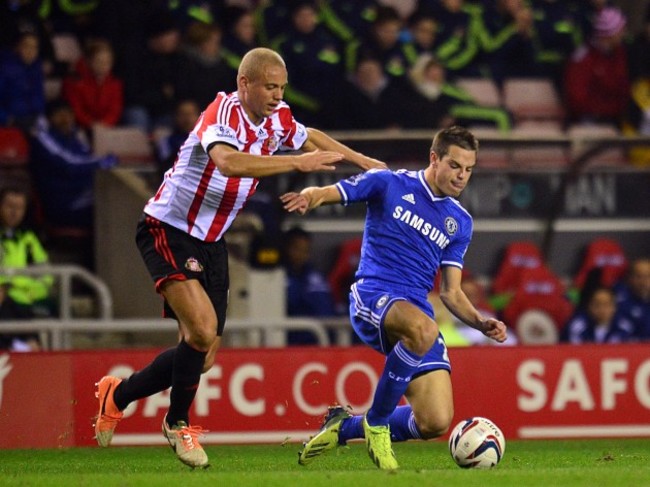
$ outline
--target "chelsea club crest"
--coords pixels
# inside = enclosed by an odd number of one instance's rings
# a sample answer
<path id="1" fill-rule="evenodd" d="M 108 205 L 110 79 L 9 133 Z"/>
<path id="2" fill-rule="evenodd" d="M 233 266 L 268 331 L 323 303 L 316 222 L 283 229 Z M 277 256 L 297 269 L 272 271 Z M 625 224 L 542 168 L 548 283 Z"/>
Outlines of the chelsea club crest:
<path id="1" fill-rule="evenodd" d="M 451 217 L 447 217 L 444 223 L 446 231 L 450 236 L 455 234 L 456 233 L 458 229 L 458 225 L 455 219 Z"/>

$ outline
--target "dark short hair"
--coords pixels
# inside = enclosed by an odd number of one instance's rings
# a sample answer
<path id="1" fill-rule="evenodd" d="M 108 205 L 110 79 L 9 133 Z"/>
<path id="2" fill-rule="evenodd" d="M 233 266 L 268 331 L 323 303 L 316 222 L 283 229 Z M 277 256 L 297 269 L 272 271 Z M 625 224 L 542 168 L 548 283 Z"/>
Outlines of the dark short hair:
<path id="1" fill-rule="evenodd" d="M 294 226 L 287 230 L 284 234 L 284 239 L 287 244 L 291 242 L 296 239 L 306 239 L 311 240 L 311 234 L 300 226 Z"/>
<path id="2" fill-rule="evenodd" d="M 45 113 L 48 118 L 52 116 L 56 113 L 62 110 L 68 110 L 72 111 L 72 107 L 65 99 L 61 98 L 57 98 L 52 100 L 47 103 L 45 109 Z"/>
<path id="3" fill-rule="evenodd" d="M 457 146 L 463 149 L 478 152 L 479 147 L 479 143 L 475 136 L 466 128 L 459 126 L 454 126 L 440 130 L 437 132 L 433 139 L 430 151 L 435 152 L 441 160 L 449 151 L 450 146 Z"/>
<path id="4" fill-rule="evenodd" d="M 30 194 L 27 188 L 13 184 L 8 186 L 0 187 L 0 203 L 2 203 L 8 194 L 22 194 L 28 202 Z"/>

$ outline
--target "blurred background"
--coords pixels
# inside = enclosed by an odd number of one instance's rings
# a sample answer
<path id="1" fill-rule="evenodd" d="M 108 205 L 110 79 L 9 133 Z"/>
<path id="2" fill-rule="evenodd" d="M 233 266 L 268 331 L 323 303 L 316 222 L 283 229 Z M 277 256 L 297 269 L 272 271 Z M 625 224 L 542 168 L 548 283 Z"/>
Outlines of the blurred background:
<path id="1" fill-rule="evenodd" d="M 471 128 L 480 139 L 479 163 L 461 202 L 474 217 L 475 235 L 465 260 L 465 291 L 476 306 L 505 320 L 512 330 L 511 345 L 641 341 L 650 339 L 650 14 L 649 1 L 459 0 L 381 1 L 7 0 L 0 8 L 0 228 L 3 237 L 0 258 L 0 347 L 15 351 L 67 348 L 117 348 L 155 346 L 174 342 L 174 323 L 160 325 L 161 304 L 134 244 L 135 226 L 144 205 L 157 188 L 200 113 L 219 91 L 235 91 L 237 67 L 244 53 L 257 45 L 277 49 L 287 62 L 290 83 L 285 97 L 298 121 L 325 131 L 353 148 L 387 162 L 390 168 L 424 169 L 434 131 L 457 123 Z M 230 250 L 231 282 L 228 346 L 355 344 L 347 325 L 347 294 L 359 256 L 365 207 L 324 207 L 304 219 L 283 214 L 277 195 L 313 184 L 329 184 L 355 173 L 353 166 L 341 165 L 335 173 L 267 177 L 226 237 Z M 431 298 L 449 346 L 482 345 L 485 341 L 441 308 L 433 282 Z"/>

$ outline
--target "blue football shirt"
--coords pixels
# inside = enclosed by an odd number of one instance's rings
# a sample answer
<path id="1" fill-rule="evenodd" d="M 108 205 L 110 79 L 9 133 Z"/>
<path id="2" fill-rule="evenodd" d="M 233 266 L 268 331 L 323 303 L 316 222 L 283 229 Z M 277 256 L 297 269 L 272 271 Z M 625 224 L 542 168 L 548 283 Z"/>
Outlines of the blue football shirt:
<path id="1" fill-rule="evenodd" d="M 428 293 L 432 289 L 436 274 L 440 266 L 455 266 L 462 269 L 464 257 L 472 236 L 473 224 L 471 215 L 453 197 L 439 197 L 435 195 L 424 178 L 424 171 L 391 170 L 371 170 L 338 182 L 336 186 L 342 197 L 342 204 L 347 205 L 351 203 L 366 201 L 367 210 L 360 263 L 355 278 L 382 281 L 399 288 L 406 288 L 418 293 Z"/>

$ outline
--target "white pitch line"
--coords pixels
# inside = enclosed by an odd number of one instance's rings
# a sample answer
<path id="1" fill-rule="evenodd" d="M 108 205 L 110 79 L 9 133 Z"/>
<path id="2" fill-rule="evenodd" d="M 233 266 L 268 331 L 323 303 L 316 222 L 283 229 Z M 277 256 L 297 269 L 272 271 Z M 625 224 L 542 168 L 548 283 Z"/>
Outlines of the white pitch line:
<path id="1" fill-rule="evenodd" d="M 602 437 L 643 437 L 650 436 L 650 425 L 646 424 L 638 424 L 636 425 L 585 425 L 563 426 L 526 426 L 518 428 L 518 436 L 521 438 L 572 438 L 589 437 L 593 438 Z"/>
<path id="2" fill-rule="evenodd" d="M 304 441 L 314 434 L 314 430 L 306 430 L 304 431 L 266 432 L 240 432 L 218 433 L 206 433 L 201 436 L 201 443 L 206 444 L 230 444 L 281 443 L 285 442 L 296 443 Z M 118 446 L 141 445 L 167 445 L 167 440 L 160 434 L 139 433 L 127 434 L 115 434 L 110 444 Z"/>

